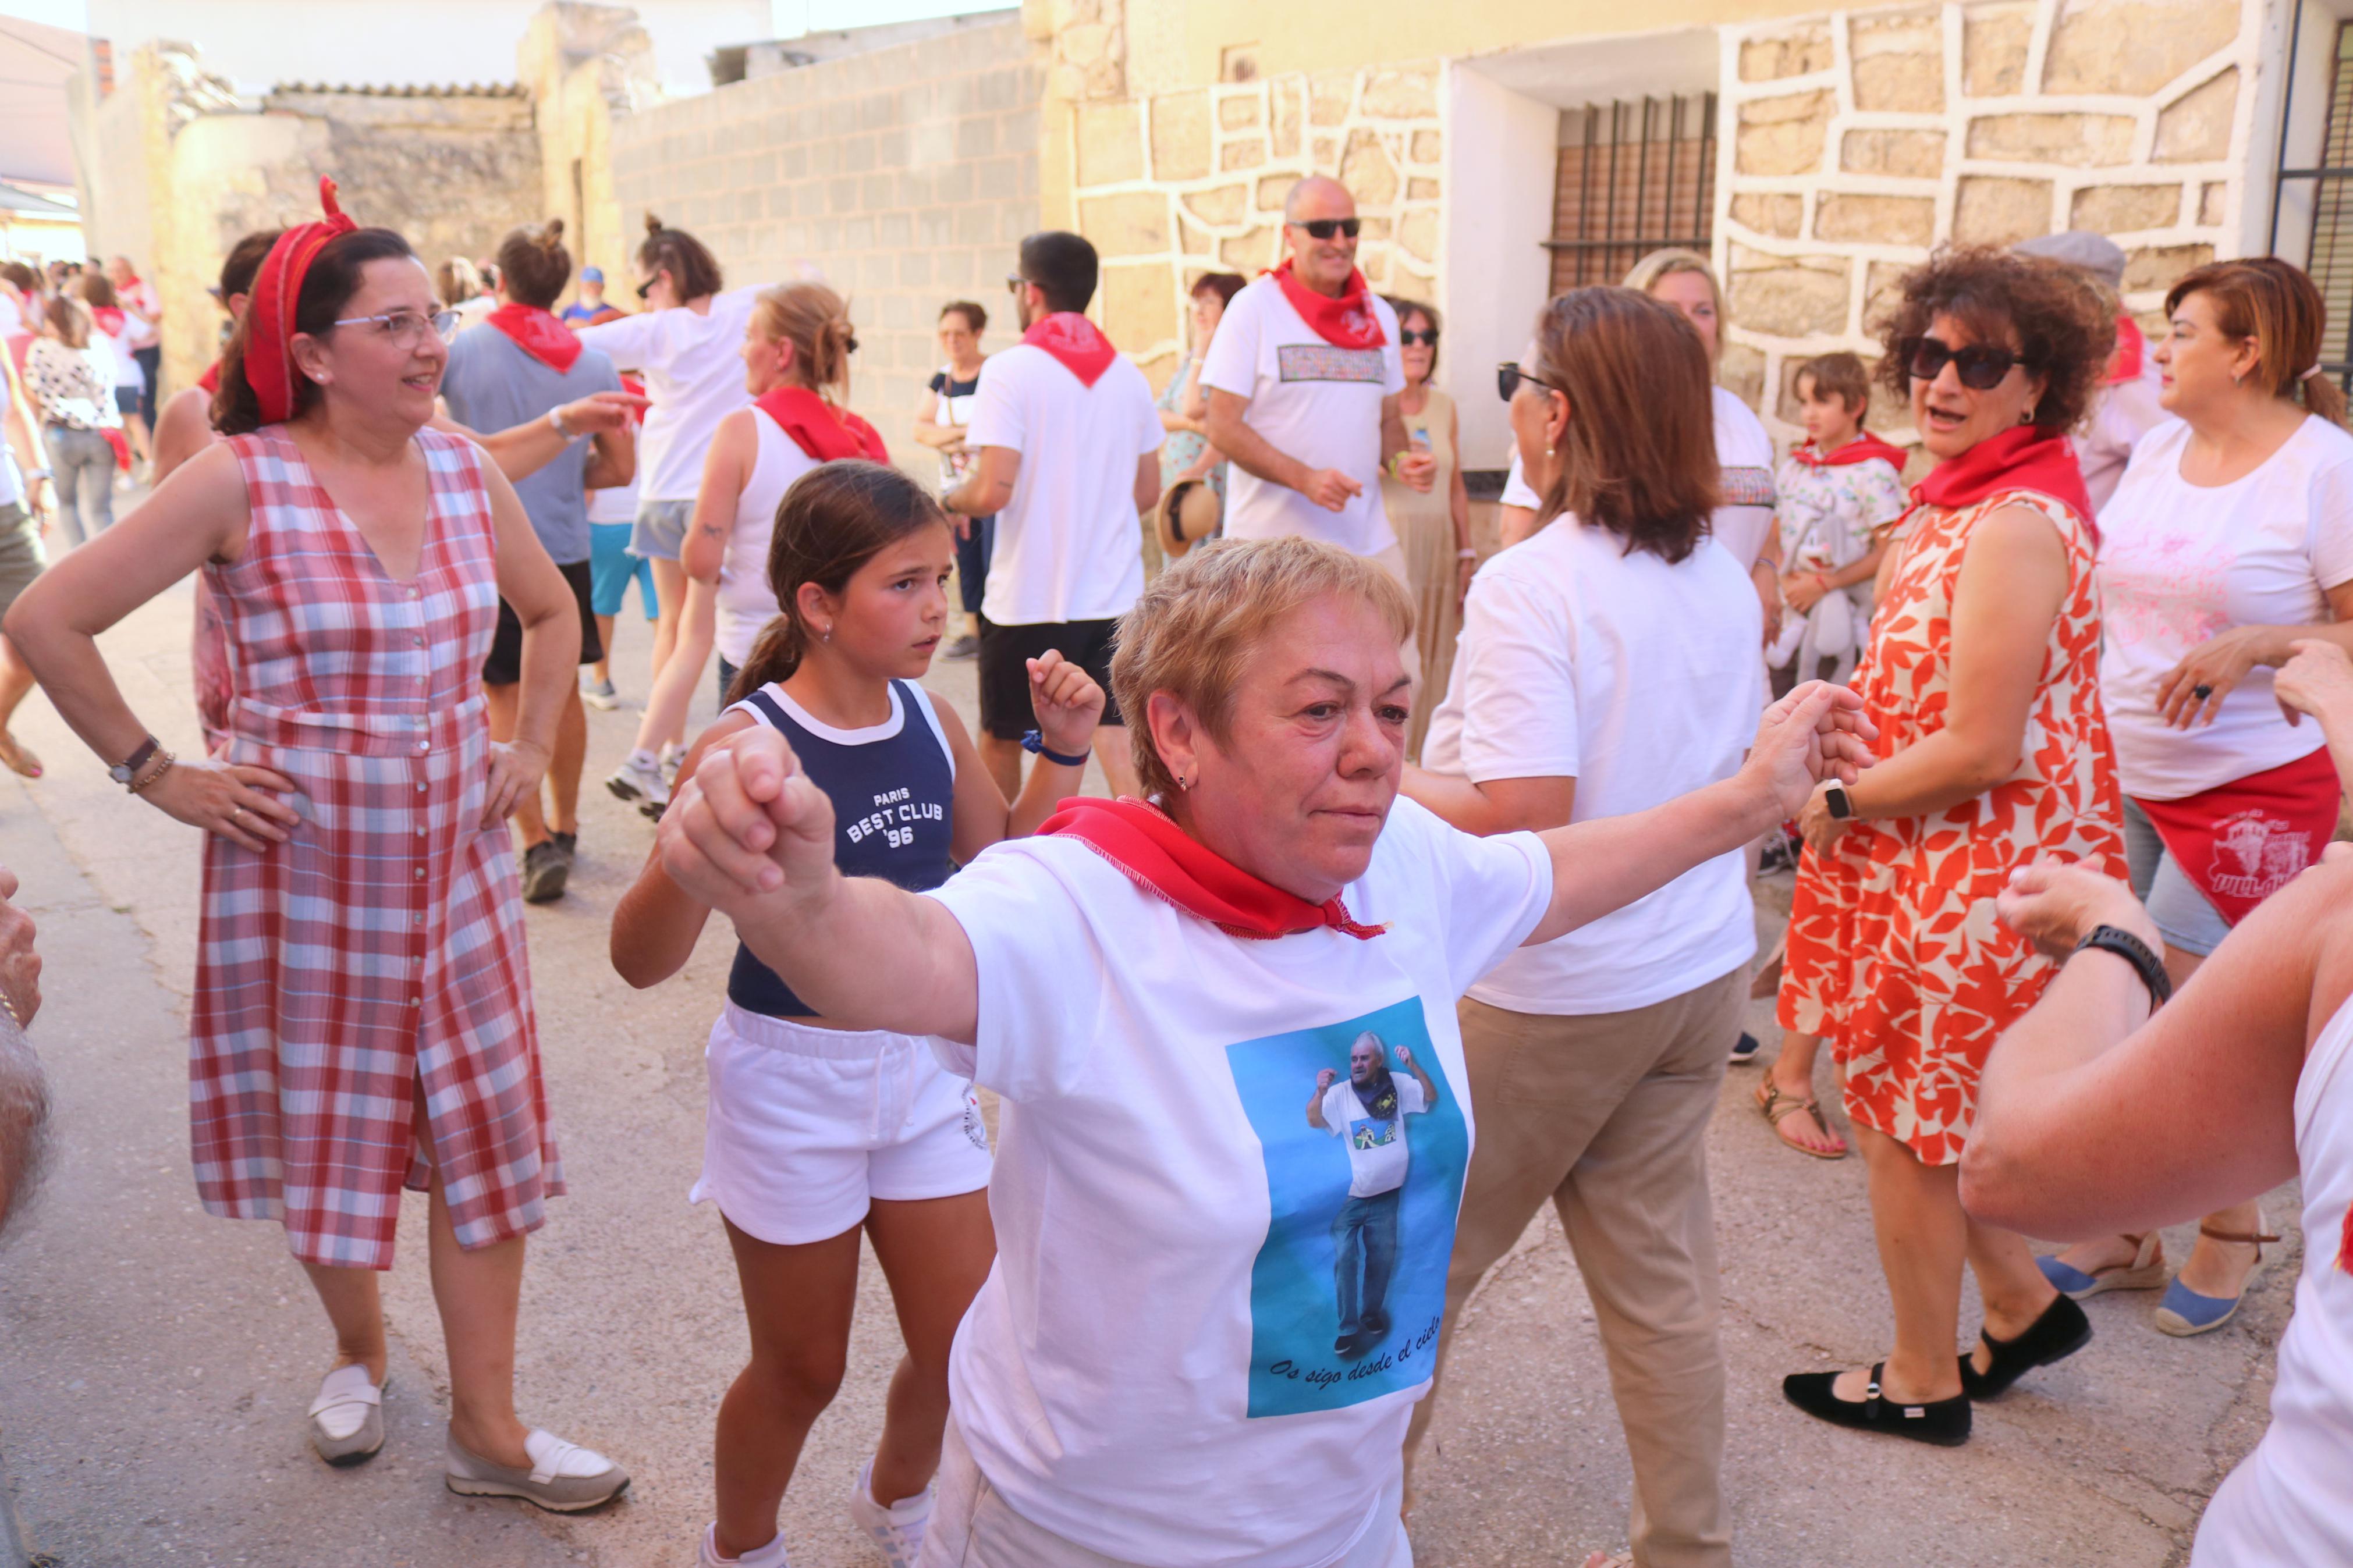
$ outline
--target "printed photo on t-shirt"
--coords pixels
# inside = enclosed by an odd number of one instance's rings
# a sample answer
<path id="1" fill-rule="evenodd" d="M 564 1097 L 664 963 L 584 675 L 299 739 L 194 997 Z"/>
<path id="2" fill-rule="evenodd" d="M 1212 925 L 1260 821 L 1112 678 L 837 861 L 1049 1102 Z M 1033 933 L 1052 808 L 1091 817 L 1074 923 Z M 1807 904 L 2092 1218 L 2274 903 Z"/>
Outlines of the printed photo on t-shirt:
<path id="1" fill-rule="evenodd" d="M 1261 1143 L 1270 1197 L 1270 1228 L 1251 1268 L 1249 1416 L 1257 1417 L 1335 1409 L 1417 1386 L 1430 1377 L 1469 1143 L 1456 1089 L 1445 1082 L 1418 997 L 1355 1018 L 1236 1044 L 1226 1051 L 1240 1100 Z"/>

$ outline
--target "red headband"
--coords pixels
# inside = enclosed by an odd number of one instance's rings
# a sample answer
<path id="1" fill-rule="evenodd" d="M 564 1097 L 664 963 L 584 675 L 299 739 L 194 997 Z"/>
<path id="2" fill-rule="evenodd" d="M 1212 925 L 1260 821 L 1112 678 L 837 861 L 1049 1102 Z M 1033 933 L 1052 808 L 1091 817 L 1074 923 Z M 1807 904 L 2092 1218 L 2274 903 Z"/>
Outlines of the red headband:
<path id="1" fill-rule="evenodd" d="M 282 423 L 292 416 L 297 372 L 290 347 L 301 290 L 310 265 L 330 241 L 358 227 L 338 206 L 333 179 L 322 175 L 320 185 L 323 219 L 289 228 L 275 241 L 259 271 L 249 299 L 243 370 L 247 381 L 257 397 L 264 424 Z"/>

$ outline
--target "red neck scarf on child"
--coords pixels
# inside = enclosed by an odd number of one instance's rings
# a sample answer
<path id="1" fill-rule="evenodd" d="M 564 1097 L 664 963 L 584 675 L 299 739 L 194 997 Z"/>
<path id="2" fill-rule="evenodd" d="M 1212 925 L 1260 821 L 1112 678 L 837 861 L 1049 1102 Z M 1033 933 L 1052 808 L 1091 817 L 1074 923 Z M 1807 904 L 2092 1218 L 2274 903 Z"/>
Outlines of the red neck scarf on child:
<path id="1" fill-rule="evenodd" d="M 754 404 L 784 430 L 811 459 L 821 462 L 858 457 L 885 464 L 890 460 L 881 438 L 871 424 L 853 413 L 839 408 L 805 387 L 778 386 L 761 395 Z"/>
<path id="2" fill-rule="evenodd" d="M 1079 312 L 1060 311 L 1046 315 L 1029 327 L 1021 340 L 1025 345 L 1036 347 L 1051 355 L 1090 389 L 1117 357 L 1117 350 L 1092 321 Z"/>
<path id="3" fill-rule="evenodd" d="M 1337 895 L 1317 906 L 1248 873 L 1187 834 L 1161 808 L 1134 798 L 1071 797 L 1038 829 L 1040 835 L 1066 834 L 1080 840 L 1145 889 L 1180 910 L 1240 938 L 1271 939 L 1326 927 L 1363 941 L 1382 934 L 1388 927 L 1362 925 L 1351 919 Z"/>
<path id="4" fill-rule="evenodd" d="M 1888 462 L 1900 475 L 1905 461 L 1905 454 L 1902 449 L 1864 430 L 1846 444 L 1826 454 L 1818 451 L 1810 438 L 1792 450 L 1791 457 L 1802 464 L 1815 468 L 1848 466 L 1876 458 Z"/>
<path id="5" fill-rule="evenodd" d="M 1308 289 L 1295 275 L 1293 258 L 1288 258 L 1271 273 L 1293 309 L 1317 335 L 1335 346 L 1358 350 L 1381 347 L 1388 341 L 1369 300 L 1368 288 L 1361 271 L 1352 268 L 1343 292 L 1335 299 Z"/>
<path id="6" fill-rule="evenodd" d="M 511 300 L 496 309 L 484 318 L 486 323 L 497 329 L 530 355 L 560 374 L 567 373 L 584 350 L 578 337 L 549 310 Z"/>
<path id="7" fill-rule="evenodd" d="M 2230 924 L 2236 925 L 2262 901 L 2318 859 L 2337 826 L 2341 783 L 2326 747 L 2300 760 L 2244 777 L 2186 798 L 2161 801 L 2135 798 L 2185 874 Z"/>

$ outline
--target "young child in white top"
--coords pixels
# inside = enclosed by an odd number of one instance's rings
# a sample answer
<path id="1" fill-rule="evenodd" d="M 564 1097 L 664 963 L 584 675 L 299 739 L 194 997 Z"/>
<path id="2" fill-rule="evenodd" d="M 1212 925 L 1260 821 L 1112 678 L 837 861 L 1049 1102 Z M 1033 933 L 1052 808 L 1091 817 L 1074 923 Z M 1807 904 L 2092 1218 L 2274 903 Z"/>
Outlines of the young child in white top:
<path id="1" fill-rule="evenodd" d="M 1900 450 L 1861 428 L 1868 400 L 1868 374 L 1857 355 L 1841 352 L 1818 357 L 1800 368 L 1795 381 L 1808 437 L 1781 465 L 1777 489 L 1777 518 L 1783 564 L 1782 597 L 1788 613 L 1767 658 L 1773 669 L 1792 669 L 1792 682 L 1822 678 L 1842 682 L 1851 675 L 1867 641 L 1872 583 L 1888 545 L 1883 531 L 1908 509 Z"/>

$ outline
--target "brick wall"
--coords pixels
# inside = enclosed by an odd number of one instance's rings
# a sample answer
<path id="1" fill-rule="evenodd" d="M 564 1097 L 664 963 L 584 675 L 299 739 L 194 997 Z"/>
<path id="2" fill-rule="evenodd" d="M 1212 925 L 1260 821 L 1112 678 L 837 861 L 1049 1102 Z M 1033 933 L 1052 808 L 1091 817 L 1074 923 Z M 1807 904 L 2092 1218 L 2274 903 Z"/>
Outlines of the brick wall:
<path id="1" fill-rule="evenodd" d="M 876 422 L 901 462 L 929 475 L 908 430 L 917 393 L 936 364 L 934 328 L 940 305 L 955 297 L 976 299 L 991 312 L 986 347 L 998 350 L 1015 340 L 1012 306 L 1003 286 L 1022 236 L 1038 228 L 1038 110 L 1042 69 L 1016 17 L 756 79 L 614 121 L 612 174 L 624 237 L 641 236 L 647 210 L 702 238 L 720 258 L 731 287 L 817 272 L 847 295 L 860 339 L 850 402 Z"/>

